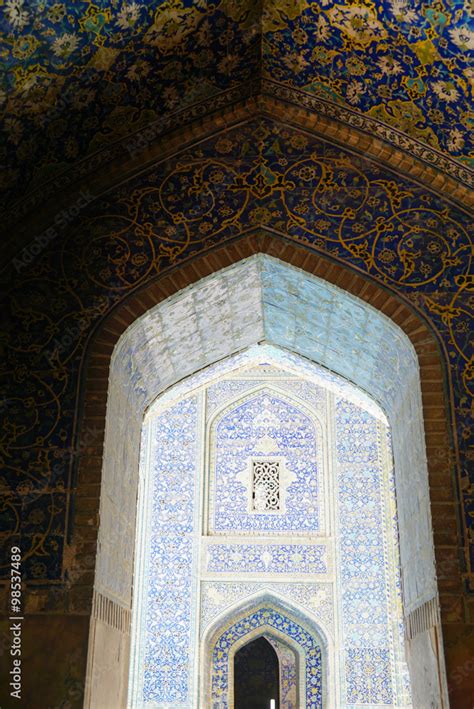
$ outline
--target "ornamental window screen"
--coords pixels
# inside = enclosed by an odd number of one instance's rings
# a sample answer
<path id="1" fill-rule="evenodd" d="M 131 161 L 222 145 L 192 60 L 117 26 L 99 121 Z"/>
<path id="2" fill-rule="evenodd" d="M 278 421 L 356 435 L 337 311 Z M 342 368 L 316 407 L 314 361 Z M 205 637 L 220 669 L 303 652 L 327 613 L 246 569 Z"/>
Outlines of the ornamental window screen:
<path id="1" fill-rule="evenodd" d="M 253 511 L 258 512 L 280 511 L 280 465 L 279 461 L 252 461 L 252 503 Z"/>

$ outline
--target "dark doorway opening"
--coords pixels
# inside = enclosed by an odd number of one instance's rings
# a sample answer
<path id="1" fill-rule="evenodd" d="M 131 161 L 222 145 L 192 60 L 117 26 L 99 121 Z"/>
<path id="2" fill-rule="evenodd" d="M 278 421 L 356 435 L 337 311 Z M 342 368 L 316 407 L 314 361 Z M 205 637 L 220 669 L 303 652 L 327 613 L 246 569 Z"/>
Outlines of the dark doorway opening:
<path id="1" fill-rule="evenodd" d="M 278 657 L 273 647 L 263 636 L 243 646 L 234 656 L 234 701 L 235 709 L 268 709 L 272 706 L 279 709 L 279 664 Z M 275 704 L 271 705 L 271 700 L 274 700 Z"/>

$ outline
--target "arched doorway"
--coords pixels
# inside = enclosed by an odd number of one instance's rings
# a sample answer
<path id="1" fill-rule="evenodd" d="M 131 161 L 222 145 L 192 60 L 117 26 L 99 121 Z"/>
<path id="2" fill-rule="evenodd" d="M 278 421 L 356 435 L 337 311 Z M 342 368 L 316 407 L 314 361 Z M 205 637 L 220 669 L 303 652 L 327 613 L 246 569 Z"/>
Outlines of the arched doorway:
<path id="1" fill-rule="evenodd" d="M 260 344 L 204 369 L 172 387 L 149 408 L 143 429 L 138 516 L 130 704 L 133 708 L 165 700 L 171 707 L 180 705 L 232 709 L 231 653 L 249 641 L 248 632 L 279 633 L 283 642 L 293 640 L 299 648 L 301 705 L 322 709 L 324 693 L 336 700 L 408 707 L 403 641 L 399 633 L 402 621 L 392 465 L 386 418 L 380 408 L 361 390 L 323 368 L 275 346 Z M 310 615 L 328 628 L 327 668 L 334 669 L 324 676 L 318 632 L 308 626 Z M 263 593 L 269 602 L 249 612 L 245 600 L 255 593 Z M 289 612 L 274 603 L 275 596 L 297 611 Z M 238 615 L 223 612 L 236 600 Z M 198 676 L 210 677 L 203 687 L 198 687 Z M 312 653 L 319 663 L 309 666 Z M 361 662 L 368 673 L 357 673 Z M 210 662 L 210 670 L 199 669 Z"/>
<path id="2" fill-rule="evenodd" d="M 258 687 L 267 703 L 259 703 L 254 709 L 270 709 L 272 698 L 279 709 L 294 709 L 298 707 L 309 709 L 322 709 L 334 703 L 334 692 L 328 691 L 332 682 L 328 666 L 329 655 L 327 643 L 316 624 L 303 612 L 290 607 L 286 602 L 267 592 L 252 600 L 245 601 L 228 613 L 219 618 L 206 635 L 203 647 L 209 663 L 204 665 L 204 690 L 201 694 L 202 706 L 218 709 L 238 709 L 238 704 L 244 695 L 244 688 Z M 256 650 L 265 648 L 265 658 L 270 656 L 268 645 L 273 651 L 270 671 L 266 681 L 262 675 L 263 663 L 261 658 L 255 677 L 243 676 L 252 669 L 246 660 L 255 642 L 259 643 Z M 240 676 L 236 674 L 237 660 L 241 656 L 243 660 Z M 275 665 L 278 669 L 277 686 L 275 690 Z M 236 689 L 240 683 L 241 694 Z M 262 639 L 268 644 L 263 646 Z M 248 704 L 241 704 L 246 709 Z"/>
<path id="3" fill-rule="evenodd" d="M 384 403 L 385 407 L 389 412 L 395 423 L 394 431 L 395 435 L 394 438 L 396 461 L 397 462 L 397 446 L 403 438 L 406 445 L 407 436 L 416 435 L 416 431 L 412 425 L 410 431 L 402 431 L 404 422 L 400 419 L 396 419 L 393 406 L 397 407 L 395 401 L 402 390 L 407 393 L 406 385 L 408 381 L 413 381 L 409 378 L 412 376 L 404 377 L 398 382 L 384 380 L 384 376 L 390 378 L 390 373 L 387 369 L 383 374 L 379 371 L 376 376 L 371 377 L 367 375 L 367 371 L 362 371 L 364 368 L 358 372 L 354 372 L 352 379 L 360 377 L 361 375 L 366 376 L 364 387 L 369 390 L 375 387 L 378 399 L 385 397 Z M 303 339 L 299 338 L 298 342 L 295 341 L 293 347 L 306 355 L 305 356 L 315 360 L 322 360 L 334 370 L 346 373 L 345 367 L 349 362 L 337 359 L 340 355 L 337 351 L 339 346 L 339 353 L 347 349 L 346 342 L 339 338 L 339 341 L 335 340 L 334 343 L 338 345 L 332 352 L 327 348 L 325 353 L 320 351 L 320 355 L 316 357 L 314 349 L 317 343 L 309 343 Z M 263 313 L 263 326 L 261 328 L 262 320 L 258 321 L 262 315 L 258 314 L 258 305 L 257 307 L 257 327 L 253 324 L 250 325 L 251 335 L 247 342 L 256 341 L 275 341 L 280 344 L 285 342 L 286 333 L 275 328 L 276 321 L 268 314 Z M 255 276 L 253 273 L 249 280 L 245 282 L 245 268 L 237 274 L 237 267 L 235 267 L 235 273 L 236 279 L 234 283 L 239 284 L 238 288 L 245 292 L 246 288 L 251 288 L 255 283 Z M 407 460 L 404 464 L 403 458 L 398 459 L 399 467 L 398 465 L 399 476 L 397 484 L 401 491 L 400 499 L 404 498 L 403 486 L 404 470 Z M 350 659 L 353 664 L 357 664 L 359 658 L 364 666 L 369 662 L 371 653 L 360 654 L 357 650 Z M 331 292 L 331 288 L 325 290 L 325 285 L 320 292 L 321 296 L 325 294 L 334 299 L 334 303 L 340 302 L 340 298 L 344 299 L 342 294 L 335 289 Z M 195 360 L 185 355 L 182 360 L 183 363 L 188 372 L 199 367 Z M 119 368 L 126 362 L 127 357 L 124 349 L 116 351 L 115 361 Z M 227 346 L 224 336 L 221 341 L 216 349 L 212 350 L 212 357 L 219 357 L 219 354 L 223 355 L 225 352 L 224 348 Z M 408 368 L 405 372 L 411 371 L 409 362 L 412 355 L 408 348 L 398 361 L 399 365 L 403 360 Z M 335 331 L 344 332 L 345 327 L 348 335 L 347 328 L 351 328 L 350 320 L 343 317 Z M 393 343 L 396 350 L 399 345 L 403 347 L 400 337 L 400 333 L 395 328 L 393 332 Z M 421 412 L 417 408 L 417 403 L 413 400 L 411 405 L 411 413 L 416 415 L 421 416 Z M 426 590 L 427 595 L 430 592 L 428 588 L 433 577 L 428 573 L 424 576 L 427 583 Z M 426 514 L 427 508 L 429 517 L 429 508 L 423 507 L 424 503 L 420 506 L 418 503 L 418 513 Z M 413 448 L 415 452 L 415 458 L 420 450 L 419 444 L 415 442 Z M 428 552 L 427 556 L 424 557 L 429 567 L 429 544 L 425 548 L 425 553 Z M 399 376 L 401 371 L 398 366 L 390 370 Z M 278 278 L 286 277 L 285 268 L 278 274 Z M 348 307 L 356 307 L 355 313 L 360 306 L 360 303 L 353 303 Z M 409 395 L 410 396 L 414 394 L 416 399 L 416 393 L 418 390 L 414 387 Z M 266 295 L 263 299 L 264 307 L 267 307 L 268 299 Z M 264 261 L 263 270 L 260 274 L 266 277 L 264 273 L 266 269 L 266 264 Z M 344 307 L 337 306 L 339 313 L 344 312 Z M 162 387 L 165 385 L 162 380 L 157 386 Z M 257 274 L 256 279 L 258 282 L 259 276 L 259 268 L 257 268 Z M 381 338 L 384 343 L 389 342 L 390 338 L 387 339 Z M 315 281 L 319 280 L 308 277 L 308 281 Z M 377 358 L 371 358 L 371 362 L 377 362 Z M 416 464 L 422 466 L 419 458 Z M 413 569 L 416 577 L 417 570 L 414 566 Z M 153 376 L 152 370 L 149 370 L 148 374 Z M 412 524 L 416 524 L 412 514 Z M 375 312 L 371 311 L 371 319 Z M 153 367 L 153 362 L 151 361 L 148 363 Z M 313 322 L 312 324 L 313 328 L 317 324 Z M 387 356 L 382 361 L 387 362 Z M 411 423 L 413 423 L 413 416 L 411 415 Z M 310 353 L 311 347 L 313 351 L 310 357 Z M 145 398 L 149 397 L 149 393 L 147 393 Z M 380 336 L 380 329 L 377 334 Z M 322 283 L 318 282 L 318 287 Z M 409 561 L 405 555 L 405 560 Z M 259 263 L 259 260 L 253 263 Z M 146 364 L 145 369 L 149 366 Z M 380 326 L 383 326 L 381 321 Z M 355 338 L 356 341 L 360 338 Z M 404 514 L 407 514 L 405 509 Z M 395 357 L 399 356 L 394 354 Z M 249 276 L 251 270 L 250 267 Z M 421 475 L 421 480 L 423 479 Z M 402 554 L 403 556 L 403 547 Z M 402 566 L 403 568 L 403 559 Z"/>
<path id="4" fill-rule="evenodd" d="M 278 656 L 271 644 L 265 637 L 261 636 L 243 646 L 234 656 L 234 705 L 235 709 L 280 709 L 280 669 Z"/>

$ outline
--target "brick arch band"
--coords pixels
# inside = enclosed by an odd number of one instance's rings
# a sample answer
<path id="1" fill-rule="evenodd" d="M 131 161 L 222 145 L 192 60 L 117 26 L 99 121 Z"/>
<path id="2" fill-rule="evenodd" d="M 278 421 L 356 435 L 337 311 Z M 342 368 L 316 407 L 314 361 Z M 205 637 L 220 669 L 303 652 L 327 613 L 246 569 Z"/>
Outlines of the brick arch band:
<path id="1" fill-rule="evenodd" d="M 4 247 L 6 253 L 17 254 L 19 245 L 25 246 L 32 237 L 51 226 L 60 206 L 64 211 L 75 207 L 82 194 L 87 194 L 92 184 L 94 197 L 101 196 L 125 181 L 132 179 L 147 165 L 152 165 L 199 141 L 205 140 L 256 118 L 262 118 L 272 121 L 281 121 L 297 129 L 309 131 L 342 147 L 349 147 L 354 153 L 376 161 L 392 171 L 394 167 L 402 173 L 439 194 L 469 208 L 473 204 L 472 190 L 466 185 L 442 171 L 442 165 L 430 165 L 418 157 L 405 151 L 402 146 L 398 149 L 374 134 L 368 134 L 354 126 L 322 115 L 303 105 L 295 105 L 268 95 L 260 95 L 251 97 L 205 115 L 187 125 L 178 124 L 170 131 L 162 135 L 152 127 L 138 132 L 119 141 L 118 154 L 111 162 L 84 159 L 80 177 L 71 175 L 66 181 L 63 175 L 39 189 L 28 194 L 15 211 L 15 216 L 12 220 L 11 238 L 6 237 Z"/>
<path id="2" fill-rule="evenodd" d="M 423 319 L 398 296 L 348 267 L 324 258 L 307 247 L 290 243 L 282 238 L 260 233 L 243 237 L 185 262 L 128 297 L 104 320 L 90 343 L 83 373 L 83 409 L 77 442 L 82 453 L 76 473 L 73 543 L 77 550 L 76 562 L 83 571 L 77 582 L 77 591 L 84 596 L 91 616 L 89 648 L 89 661 L 85 706 L 101 706 L 97 686 L 102 682 L 103 699 L 114 692 L 113 706 L 124 706 L 126 697 L 130 622 L 130 607 L 93 585 L 99 518 L 100 485 L 105 431 L 109 369 L 114 347 L 125 330 L 139 317 L 162 301 L 203 278 L 254 254 L 267 254 L 335 285 L 372 306 L 389 318 L 407 335 L 417 354 L 420 371 L 432 517 L 442 622 L 447 623 L 452 604 L 457 602 L 462 593 L 462 582 L 458 559 L 458 540 L 455 485 L 453 478 L 456 451 L 452 439 L 452 427 L 446 392 L 443 355 L 433 333 Z M 436 661 L 443 665 L 438 604 L 430 599 L 407 616 L 407 635 L 414 648 L 418 638 L 427 632 L 430 636 Z M 99 647 L 103 656 L 119 658 L 98 670 Z M 123 538 L 133 540 L 134 529 L 123 529 Z M 121 540 L 110 540 L 117 545 Z"/>

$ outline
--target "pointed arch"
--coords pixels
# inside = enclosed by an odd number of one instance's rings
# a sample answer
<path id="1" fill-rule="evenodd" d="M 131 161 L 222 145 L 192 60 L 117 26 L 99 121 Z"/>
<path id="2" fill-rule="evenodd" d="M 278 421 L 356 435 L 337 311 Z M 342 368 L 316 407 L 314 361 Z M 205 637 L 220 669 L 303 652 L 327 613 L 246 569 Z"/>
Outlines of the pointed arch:
<path id="1" fill-rule="evenodd" d="M 449 436 L 439 436 L 439 410 L 445 411 L 442 362 L 435 338 L 423 322 L 398 299 L 392 296 L 374 283 L 370 283 L 345 267 L 331 264 L 306 249 L 288 248 L 277 239 L 253 238 L 241 239 L 239 248 L 228 246 L 216 250 L 217 259 L 196 259 L 192 264 L 181 266 L 177 280 L 172 276 L 165 276 L 156 284 L 151 284 L 146 292 L 132 296 L 126 306 L 118 308 L 95 338 L 94 347 L 90 351 L 90 386 L 86 386 L 86 403 L 82 429 L 87 431 L 87 421 L 96 421 L 101 414 L 97 407 L 101 400 L 105 419 L 105 398 L 103 393 L 97 393 L 95 372 L 102 367 L 102 379 L 107 379 L 113 349 L 121 333 L 141 314 L 168 295 L 199 278 L 254 252 L 269 252 L 304 268 L 305 272 L 312 272 L 324 277 L 327 284 L 333 280 L 345 290 L 367 301 L 392 318 L 409 336 L 417 353 L 421 371 L 421 382 L 427 381 L 431 399 L 424 409 L 428 459 L 435 471 L 452 459 Z M 119 348 L 115 351 L 111 369 L 112 385 L 120 387 L 127 396 L 121 405 L 113 404 L 113 389 L 109 396 L 109 409 L 115 409 L 116 420 L 126 422 L 130 450 L 138 450 L 139 427 L 135 426 L 134 419 L 140 420 L 148 405 L 146 391 L 139 380 L 143 373 L 135 356 L 133 385 L 130 389 L 130 376 L 125 366 L 119 376 L 121 354 Z M 107 624 L 102 609 L 115 603 L 119 612 L 129 612 L 131 577 L 123 587 L 125 596 L 121 599 L 103 584 L 103 565 L 99 554 L 91 627 L 103 626 L 106 637 Z M 443 668 L 442 647 L 440 643 L 440 624 L 436 599 L 428 598 L 432 611 L 422 617 L 430 619 L 438 634 L 438 661 Z M 454 499 L 447 504 L 444 484 L 440 509 L 444 515 L 435 518 L 435 533 L 441 521 L 444 529 L 451 513 L 454 521 Z M 94 666 L 98 661 L 94 650 L 94 632 L 92 632 L 89 656 L 88 685 L 89 698 Z M 263 339 L 263 330 L 257 329 L 252 334 L 252 339 L 257 342 Z M 122 456 L 122 464 L 129 465 L 129 471 L 136 470 L 136 464 Z M 125 622 L 121 641 L 128 647 L 127 627 Z M 106 552 L 106 535 L 99 544 L 99 549 Z M 431 500 L 435 508 L 440 505 L 440 498 L 435 495 Z M 101 445 L 89 454 L 102 456 Z M 77 508 L 80 513 L 83 498 L 79 494 Z M 106 484 L 104 504 L 108 505 L 108 488 Z M 447 432 L 451 424 L 448 416 L 444 423 Z M 104 468 L 103 486 L 107 477 L 107 461 Z M 422 600 L 419 606 L 413 607 L 413 613 L 426 602 Z M 431 626 L 421 624 L 421 633 Z M 123 673 L 123 664 L 117 667 L 118 674 Z M 218 358 L 225 356 L 219 351 L 214 355 Z M 439 682 L 444 683 L 444 669 Z M 102 520 L 109 514 L 105 508 Z M 130 491 L 133 498 L 135 493 L 132 485 Z M 82 534 L 80 525 L 75 532 Z M 105 461 L 110 453 L 106 448 Z M 406 608 L 406 614 L 412 612 L 410 608 Z M 191 367 L 196 366 L 193 362 L 187 363 Z M 80 465 L 88 464 L 86 458 Z M 131 519 L 126 525 L 134 525 Z"/>
<path id="2" fill-rule="evenodd" d="M 224 680 L 226 689 L 222 697 L 226 707 L 233 709 L 233 658 L 240 648 L 262 635 L 268 635 L 289 646 L 298 658 L 298 696 L 300 705 L 319 709 L 327 705 L 334 706 L 334 661 L 328 632 L 314 617 L 312 613 L 285 598 L 273 590 L 261 589 L 257 593 L 240 600 L 226 609 L 208 626 L 203 635 L 200 655 L 203 661 L 201 671 L 201 696 L 205 706 L 211 707 L 217 699 L 213 694 L 213 671 L 228 671 Z M 322 689 L 315 700 L 308 680 L 312 669 L 313 675 L 318 671 L 308 666 L 306 653 L 308 649 L 302 646 L 302 639 L 296 628 L 300 629 L 314 641 L 320 668 L 318 680 Z M 271 612 L 283 620 L 282 628 L 285 624 L 297 632 L 283 632 L 273 618 L 266 620 L 257 615 Z M 225 646 L 227 650 L 224 662 L 220 661 L 219 670 L 213 664 L 214 651 L 218 647 L 220 657 Z M 244 632 L 234 632 L 234 627 L 239 624 L 247 626 Z M 226 632 L 232 641 L 229 645 L 227 639 L 221 641 Z"/>

